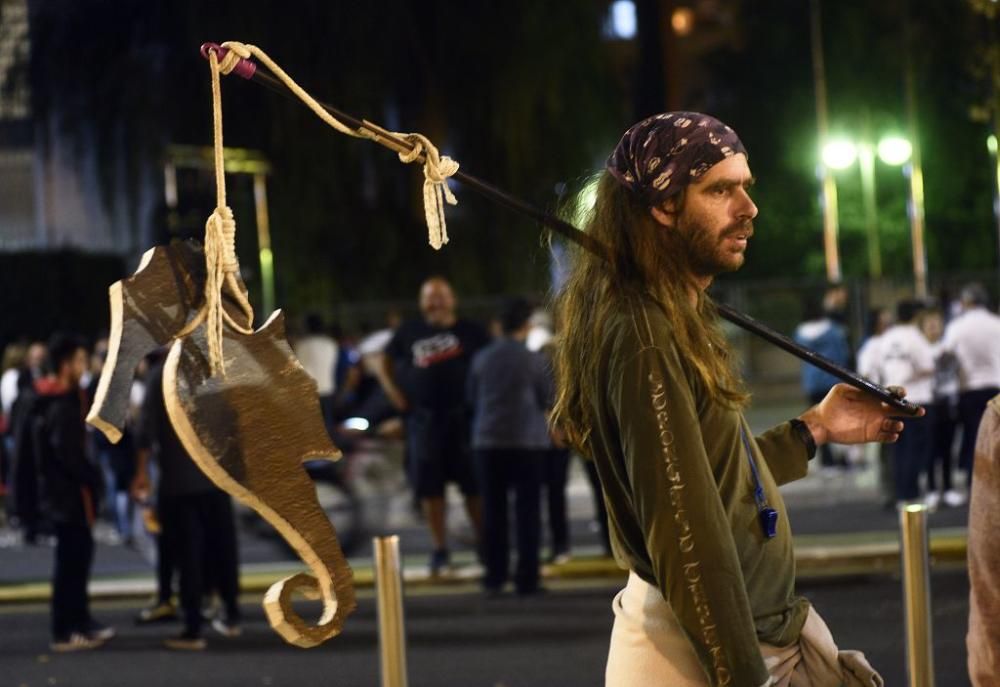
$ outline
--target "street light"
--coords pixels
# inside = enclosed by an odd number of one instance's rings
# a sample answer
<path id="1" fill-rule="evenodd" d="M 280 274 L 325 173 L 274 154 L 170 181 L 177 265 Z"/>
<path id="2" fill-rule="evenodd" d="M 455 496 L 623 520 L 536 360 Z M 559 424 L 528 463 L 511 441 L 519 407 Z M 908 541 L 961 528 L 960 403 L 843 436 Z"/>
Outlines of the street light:
<path id="1" fill-rule="evenodd" d="M 879 158 L 886 164 L 893 166 L 899 166 L 906 163 L 912 157 L 912 144 L 906 139 L 900 136 L 887 136 L 879 141 L 877 148 Z"/>
<path id="2" fill-rule="evenodd" d="M 912 155 L 912 145 L 907 139 L 897 135 L 890 135 L 882 138 L 876 147 L 866 141 L 857 143 L 845 137 L 831 139 L 822 146 L 822 160 L 826 167 L 837 170 L 846 170 L 858 160 L 861 176 L 863 201 L 868 250 L 869 272 L 872 277 L 881 277 L 882 267 L 878 233 L 874 165 L 876 154 L 883 163 L 892 166 L 900 166 L 909 161 Z M 911 185 L 911 207 L 915 204 Z M 906 170 L 908 176 L 913 173 Z M 912 220 L 912 209 L 910 215 Z"/>
<path id="3" fill-rule="evenodd" d="M 838 170 L 844 170 L 851 166 L 857 158 L 858 152 L 857 146 L 850 140 L 843 138 L 839 138 L 828 141 L 822 148 L 822 158 L 825 165 L 830 168 Z"/>

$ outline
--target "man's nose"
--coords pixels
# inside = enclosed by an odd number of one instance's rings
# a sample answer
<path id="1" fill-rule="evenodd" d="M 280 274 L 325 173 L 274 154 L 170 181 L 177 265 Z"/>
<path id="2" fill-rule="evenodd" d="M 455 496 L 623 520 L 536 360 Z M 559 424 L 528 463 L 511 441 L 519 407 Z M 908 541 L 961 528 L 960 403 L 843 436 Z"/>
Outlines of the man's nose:
<path id="1" fill-rule="evenodd" d="M 737 216 L 741 219 L 753 220 L 758 214 L 758 209 L 746 190 L 747 189 L 740 189 L 739 194 L 739 204 L 737 208 Z"/>

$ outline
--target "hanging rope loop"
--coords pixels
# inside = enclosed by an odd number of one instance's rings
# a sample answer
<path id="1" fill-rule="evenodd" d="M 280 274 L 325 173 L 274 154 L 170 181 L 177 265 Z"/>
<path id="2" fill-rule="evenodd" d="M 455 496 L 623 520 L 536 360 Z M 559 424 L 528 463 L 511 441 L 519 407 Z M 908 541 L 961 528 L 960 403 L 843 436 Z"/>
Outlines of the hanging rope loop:
<path id="1" fill-rule="evenodd" d="M 233 320 L 223 306 L 224 294 L 229 294 L 252 324 L 252 309 L 237 279 L 239 267 L 235 249 L 236 226 L 234 216 L 226 201 L 224 148 L 222 127 L 221 76 L 235 72 L 245 78 L 252 76 L 255 67 L 249 58 L 257 58 L 322 120 L 337 131 L 346 135 L 386 143 L 385 136 L 406 141 L 411 146 L 407 151 L 397 142 L 393 147 L 403 164 L 423 160 L 423 202 L 430 246 L 439 249 L 448 242 L 445 214 L 445 205 L 457 205 L 457 200 L 448 185 L 448 179 L 458 171 L 459 163 L 447 156 L 443 156 L 428 138 L 418 133 L 401 134 L 378 129 L 371 131 L 364 127 L 352 128 L 335 117 L 302 88 L 263 51 L 255 46 L 228 40 L 220 46 L 208 42 L 201 47 L 210 64 L 213 105 L 213 145 L 217 203 L 215 209 L 206 222 L 205 235 L 206 278 L 204 307 L 184 330 L 185 335 L 204 321 L 206 325 L 209 360 L 212 373 L 226 375 L 222 344 L 225 324 L 246 335 L 253 332 Z"/>
<path id="2" fill-rule="evenodd" d="M 445 205 L 457 205 L 457 199 L 447 185 L 447 179 L 458 171 L 460 164 L 447 156 L 440 156 L 439 151 L 426 136 L 416 133 L 406 134 L 386 131 L 378 127 L 372 127 L 375 131 L 363 127 L 353 128 L 342 122 L 328 111 L 296 82 L 259 47 L 234 41 L 225 41 L 218 50 L 203 46 L 203 54 L 207 53 L 210 59 L 217 53 L 221 53 L 219 70 L 224 74 L 235 71 L 246 79 L 243 70 L 253 65 L 249 58 L 256 58 L 324 122 L 342 134 L 357 138 L 364 138 L 388 145 L 398 152 L 400 160 L 405 163 L 413 162 L 424 156 L 424 172 L 423 199 L 429 242 L 432 247 L 439 249 L 448 242 L 445 214 Z M 388 142 L 378 132 L 409 142 L 413 147 L 407 152 Z"/>
<path id="3" fill-rule="evenodd" d="M 213 144 L 217 206 L 206 222 L 204 248 L 206 264 L 204 303 L 194 322 L 206 321 L 206 335 L 211 373 L 225 375 L 225 364 L 223 350 L 224 324 L 244 334 L 252 334 L 252 328 L 242 326 L 230 317 L 223 306 L 225 295 L 229 295 L 243 311 L 248 323 L 252 324 L 253 311 L 237 279 L 239 265 L 235 249 L 236 224 L 233 213 L 226 203 L 224 148 L 222 134 L 222 111 L 220 74 L 231 72 L 248 53 L 229 47 L 227 51 L 211 48 L 206 50 L 211 68 L 213 104 Z"/>

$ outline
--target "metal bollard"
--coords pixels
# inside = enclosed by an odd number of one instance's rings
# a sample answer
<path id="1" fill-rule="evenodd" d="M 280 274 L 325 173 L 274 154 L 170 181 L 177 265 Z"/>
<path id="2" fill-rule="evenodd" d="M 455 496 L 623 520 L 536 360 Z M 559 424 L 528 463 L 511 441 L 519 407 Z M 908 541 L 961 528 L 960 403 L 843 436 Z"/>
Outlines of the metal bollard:
<path id="1" fill-rule="evenodd" d="M 375 564 L 381 683 L 381 687 L 407 687 L 408 683 L 406 664 L 406 649 L 402 600 L 402 575 L 398 535 L 384 537 L 374 537 L 373 541 Z"/>
<path id="2" fill-rule="evenodd" d="M 907 670 L 910 687 L 934 687 L 933 651 L 931 617 L 928 536 L 927 525 L 927 508 L 924 504 L 906 505 L 900 512 L 900 524 L 902 544 L 901 551 L 906 632 L 906 648 Z"/>

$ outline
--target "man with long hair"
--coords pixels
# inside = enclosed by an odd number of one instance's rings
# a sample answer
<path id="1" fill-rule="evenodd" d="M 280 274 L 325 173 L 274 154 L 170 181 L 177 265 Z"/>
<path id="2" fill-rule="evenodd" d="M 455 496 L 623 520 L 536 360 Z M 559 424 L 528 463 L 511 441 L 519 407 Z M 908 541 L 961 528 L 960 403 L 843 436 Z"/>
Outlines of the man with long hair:
<path id="1" fill-rule="evenodd" d="M 817 446 L 832 441 L 844 444 L 896 440 L 903 427 L 884 405 L 845 385 L 836 385 L 821 403 L 761 436 L 752 437 L 742 411 L 748 400 L 706 289 L 716 275 L 740 268 L 758 210 L 747 193 L 753 181 L 744 147 L 732 129 L 710 116 L 687 111 L 652 116 L 629 129 L 611 156 L 598 185 L 597 200 L 586 230 L 607 249 L 604 256 L 579 251 L 558 301 L 563 332 L 556 358 L 559 391 L 553 418 L 577 449 L 595 460 L 605 494 L 615 555 L 630 572 L 628 584 L 614 599 L 615 619 L 605 684 L 638 687 L 642 685 L 879 685 L 882 681 L 860 653 L 838 651 L 825 625 L 806 600 L 795 596 L 792 538 L 778 485 L 803 477 Z"/>

